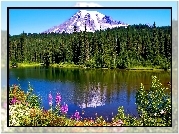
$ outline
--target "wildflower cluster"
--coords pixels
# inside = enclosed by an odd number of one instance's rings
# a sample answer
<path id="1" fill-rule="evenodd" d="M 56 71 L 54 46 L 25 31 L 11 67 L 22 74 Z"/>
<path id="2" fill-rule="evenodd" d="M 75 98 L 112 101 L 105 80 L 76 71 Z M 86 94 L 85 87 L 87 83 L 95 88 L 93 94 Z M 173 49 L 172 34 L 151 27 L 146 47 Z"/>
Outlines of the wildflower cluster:
<path id="1" fill-rule="evenodd" d="M 57 115 L 59 112 L 64 115 L 67 114 L 68 110 L 68 106 L 69 105 L 65 104 L 65 101 L 63 105 L 61 105 L 62 98 L 59 92 L 58 94 L 57 92 L 55 100 L 56 105 L 56 109 Z M 49 96 L 49 104 L 51 108 L 52 111 L 53 97 L 51 93 L 50 91 Z"/>
<path id="2" fill-rule="evenodd" d="M 76 111 L 74 114 L 75 115 L 72 115 L 71 119 L 79 120 L 80 118 L 80 113 Z"/>
<path id="3" fill-rule="evenodd" d="M 60 93 L 57 93 L 56 98 L 56 105 L 60 105 L 60 103 L 62 100 L 61 101 L 61 97 Z"/>
<path id="4" fill-rule="evenodd" d="M 62 114 L 66 114 L 68 111 L 68 106 L 69 105 L 65 104 L 65 101 L 63 106 L 62 104 L 61 110 Z"/>

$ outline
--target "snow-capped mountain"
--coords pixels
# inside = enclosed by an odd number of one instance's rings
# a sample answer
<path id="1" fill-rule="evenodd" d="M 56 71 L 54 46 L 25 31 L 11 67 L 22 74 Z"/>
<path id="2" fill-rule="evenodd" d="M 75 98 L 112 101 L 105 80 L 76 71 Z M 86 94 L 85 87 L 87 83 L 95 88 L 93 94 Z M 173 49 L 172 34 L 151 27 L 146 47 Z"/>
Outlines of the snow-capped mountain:
<path id="1" fill-rule="evenodd" d="M 86 25 L 86 31 L 89 32 L 95 32 L 97 30 L 103 30 L 109 28 L 119 27 L 122 26 L 126 27 L 129 25 L 120 21 L 116 21 L 114 20 L 109 16 L 104 15 L 96 11 L 93 11 L 81 10 L 75 14 L 68 20 L 58 26 L 55 26 L 43 32 L 44 33 L 52 33 L 50 32 L 59 33 L 63 33 L 61 32 L 69 33 L 73 33 L 74 31 L 74 26 L 76 26 L 76 28 L 77 32 L 84 31 L 85 31 L 85 23 Z"/>

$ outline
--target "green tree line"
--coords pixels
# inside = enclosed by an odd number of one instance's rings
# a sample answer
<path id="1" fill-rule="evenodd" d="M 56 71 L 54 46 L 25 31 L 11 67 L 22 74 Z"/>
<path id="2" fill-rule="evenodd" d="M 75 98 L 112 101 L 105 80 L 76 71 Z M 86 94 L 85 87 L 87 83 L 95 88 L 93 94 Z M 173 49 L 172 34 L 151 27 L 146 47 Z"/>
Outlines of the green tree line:
<path id="1" fill-rule="evenodd" d="M 97 68 L 120 68 L 145 67 L 158 67 L 163 69 L 167 69 L 171 68 L 171 41 L 171 26 L 160 27 L 156 27 L 155 21 L 152 28 L 146 25 L 141 24 L 128 26 L 127 28 L 121 27 L 110 29 L 103 30 L 99 30 L 93 33 L 87 32 L 76 32 L 76 26 L 74 26 L 74 32 L 70 34 L 64 33 L 60 34 L 56 33 L 48 33 L 50 34 L 43 33 L 37 34 L 23 33 L 19 35 L 9 36 L 9 59 L 12 63 L 35 62 L 40 63 L 44 63 L 47 67 L 51 64 L 68 63 L 72 63 L 78 65 L 85 65 L 86 67 Z"/>

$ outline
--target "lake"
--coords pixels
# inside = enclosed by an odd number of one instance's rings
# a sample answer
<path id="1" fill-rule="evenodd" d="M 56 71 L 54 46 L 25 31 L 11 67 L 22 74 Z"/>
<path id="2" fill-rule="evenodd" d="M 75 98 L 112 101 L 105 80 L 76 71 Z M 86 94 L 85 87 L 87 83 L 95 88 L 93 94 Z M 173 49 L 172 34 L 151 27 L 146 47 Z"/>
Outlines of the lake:
<path id="1" fill-rule="evenodd" d="M 114 69 L 116 70 L 104 69 L 67 69 L 48 67 L 50 68 L 40 67 L 30 67 L 26 68 L 14 68 L 10 69 L 9 76 L 10 74 L 9 83 L 10 85 L 15 84 L 20 84 L 21 88 L 25 91 L 27 91 L 29 81 L 33 88 L 36 95 L 40 95 L 42 98 L 42 105 L 45 109 L 49 109 L 48 98 L 48 94 L 51 92 L 55 101 L 56 93 L 59 92 L 62 97 L 62 102 L 68 104 L 69 108 L 67 115 L 69 117 L 74 114 L 76 110 L 80 112 L 81 116 L 89 118 L 89 117 L 96 118 L 96 112 L 98 116 L 102 116 L 109 121 L 110 121 L 113 116 L 117 114 L 118 107 L 123 106 L 126 114 L 130 114 L 134 116 L 138 117 L 135 101 L 136 90 L 140 87 L 140 83 L 143 83 L 147 90 L 150 86 L 152 74 L 156 76 L 164 86 L 167 86 L 167 82 L 171 81 L 171 73 L 164 71 L 129 71 Z M 82 115 L 82 109 L 86 112 Z M 19 80 L 16 79 L 19 78 Z"/>

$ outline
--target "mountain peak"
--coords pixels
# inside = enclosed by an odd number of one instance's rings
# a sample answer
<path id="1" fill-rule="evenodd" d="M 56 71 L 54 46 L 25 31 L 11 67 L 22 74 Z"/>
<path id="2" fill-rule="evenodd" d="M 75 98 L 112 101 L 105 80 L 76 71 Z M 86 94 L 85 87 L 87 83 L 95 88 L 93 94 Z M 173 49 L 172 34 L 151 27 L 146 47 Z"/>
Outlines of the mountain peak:
<path id="1" fill-rule="evenodd" d="M 87 14 L 99 16 L 103 17 L 106 16 L 97 11 L 91 11 L 85 10 L 81 10 L 79 11 L 83 14 L 81 15 L 86 15 Z"/>
<path id="2" fill-rule="evenodd" d="M 105 15 L 97 11 L 80 10 L 69 19 L 60 25 L 58 26 L 54 26 L 54 27 L 49 29 L 42 33 L 52 33 L 50 32 L 61 33 L 63 32 L 68 33 L 73 33 L 74 31 L 74 26 L 76 26 L 77 30 L 77 32 L 84 31 L 85 31 L 85 24 L 86 26 L 87 32 L 95 32 L 97 30 L 103 30 L 109 28 L 119 27 L 122 26 L 127 27 L 128 25 L 123 23 L 120 21 L 114 21 L 112 18 L 112 17 Z"/>

